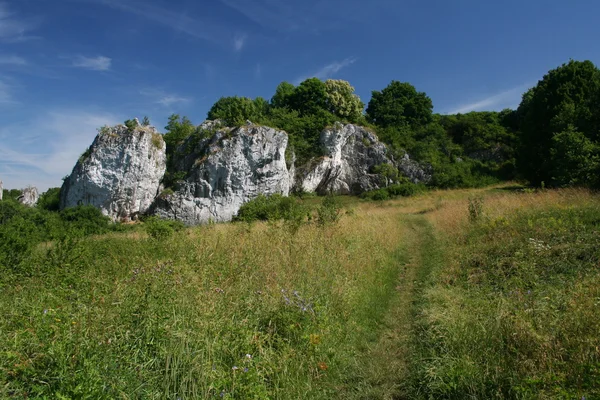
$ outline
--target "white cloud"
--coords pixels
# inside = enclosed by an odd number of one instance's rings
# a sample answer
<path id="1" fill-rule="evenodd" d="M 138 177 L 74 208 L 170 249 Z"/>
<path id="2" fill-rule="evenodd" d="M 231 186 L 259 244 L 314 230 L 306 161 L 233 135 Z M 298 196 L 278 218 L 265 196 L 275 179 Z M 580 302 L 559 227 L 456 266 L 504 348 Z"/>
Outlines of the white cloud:
<path id="1" fill-rule="evenodd" d="M 104 56 L 93 57 L 77 56 L 73 61 L 72 66 L 87 69 L 97 71 L 106 71 L 110 70 L 112 63 L 112 59 Z"/>
<path id="2" fill-rule="evenodd" d="M 159 104 L 167 108 L 179 103 L 189 103 L 193 99 L 172 93 L 168 93 L 162 90 L 158 89 L 151 88 L 147 88 L 140 90 L 140 94 L 147 97 L 152 98 L 152 103 Z"/>
<path id="3" fill-rule="evenodd" d="M 23 66 L 28 64 L 26 60 L 23 58 L 18 56 L 12 55 L 0 55 L 0 66 L 1 64 L 8 65 L 14 65 Z"/>
<path id="4" fill-rule="evenodd" d="M 18 42 L 37 38 L 29 35 L 29 32 L 35 29 L 39 25 L 38 21 L 31 19 L 23 19 L 18 17 L 16 13 L 9 10 L 8 3 L 0 1 L 0 40 L 7 42 Z"/>
<path id="5" fill-rule="evenodd" d="M 21 188 L 31 184 L 41 190 L 62 185 L 61 178 L 70 173 L 78 158 L 92 142 L 97 133 L 97 128 L 104 125 L 113 125 L 123 120 L 110 113 L 95 113 L 79 110 L 58 110 L 45 113 L 34 120 L 0 128 L 0 177 L 4 182 L 5 188 Z"/>
<path id="6" fill-rule="evenodd" d="M 520 102 L 523 94 L 531 85 L 528 84 L 524 85 L 520 85 L 516 87 L 487 97 L 473 102 L 461 105 L 445 113 L 450 114 L 467 113 L 473 111 L 498 111 L 507 108 L 516 108 Z"/>
<path id="7" fill-rule="evenodd" d="M 313 74 L 306 76 L 301 77 L 296 79 L 293 83 L 297 84 L 309 78 L 314 77 L 321 79 L 327 79 L 331 77 L 344 68 L 353 64 L 358 60 L 354 57 L 350 57 L 343 60 L 339 62 L 336 61 L 324 66 Z"/>
<path id="8" fill-rule="evenodd" d="M 234 37 L 233 44 L 234 49 L 236 52 L 240 52 L 244 47 L 246 43 L 247 37 L 248 36 L 244 34 L 242 35 L 238 35 Z"/>

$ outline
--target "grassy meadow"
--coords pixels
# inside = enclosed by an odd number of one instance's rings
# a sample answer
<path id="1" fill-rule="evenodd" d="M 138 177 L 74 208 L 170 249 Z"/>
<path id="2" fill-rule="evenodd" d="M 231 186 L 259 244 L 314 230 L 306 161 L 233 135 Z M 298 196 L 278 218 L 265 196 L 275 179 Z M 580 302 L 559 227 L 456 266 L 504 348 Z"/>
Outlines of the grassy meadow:
<path id="1" fill-rule="evenodd" d="M 29 399 L 333 399 L 600 399 L 600 209 L 597 195 L 577 189 L 533 191 L 507 185 L 482 189 L 428 192 L 417 196 L 381 202 L 344 198 L 341 220 L 320 225 L 315 220 L 297 224 L 270 222 L 218 224 L 180 230 L 170 235 L 148 235 L 144 229 L 44 243 L 30 256 L 28 273 L 6 268 L 0 275 L 0 398 Z M 306 204 L 317 204 L 320 199 L 307 199 Z"/>

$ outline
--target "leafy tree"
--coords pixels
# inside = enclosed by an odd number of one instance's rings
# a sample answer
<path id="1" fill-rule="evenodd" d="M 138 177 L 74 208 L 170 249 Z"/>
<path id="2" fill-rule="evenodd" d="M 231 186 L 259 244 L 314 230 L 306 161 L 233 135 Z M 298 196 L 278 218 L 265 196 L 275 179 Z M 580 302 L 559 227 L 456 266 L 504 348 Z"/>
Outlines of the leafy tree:
<path id="1" fill-rule="evenodd" d="M 169 118 L 167 126 L 165 127 L 166 133 L 162 136 L 166 144 L 167 160 L 167 170 L 171 168 L 173 161 L 173 157 L 178 147 L 189 137 L 196 131 L 196 127 L 192 123 L 187 117 L 181 117 L 177 114 L 172 114 Z"/>
<path id="2" fill-rule="evenodd" d="M 300 116 L 305 116 L 328 110 L 328 97 L 325 83 L 317 78 L 311 78 L 302 82 L 294 91 L 289 98 L 289 108 L 299 111 Z"/>
<path id="3" fill-rule="evenodd" d="M 40 195 L 37 205 L 38 208 L 43 209 L 49 211 L 59 211 L 60 195 L 60 188 L 56 188 L 51 188 L 47 190 L 47 191 Z"/>
<path id="4" fill-rule="evenodd" d="M 234 96 L 232 97 L 222 97 L 213 105 L 208 114 L 208 119 L 213 120 L 219 119 L 224 121 L 227 125 L 234 126 L 240 126 L 246 123 L 247 120 L 256 121 L 262 119 L 261 110 L 257 109 L 257 104 L 262 105 L 260 100 L 256 104 L 251 98 Z"/>
<path id="5" fill-rule="evenodd" d="M 431 100 L 425 93 L 416 91 L 415 87 L 408 83 L 402 83 L 398 81 L 392 81 L 388 86 L 381 91 L 372 91 L 372 98 L 369 103 L 366 112 L 368 121 L 380 127 L 403 126 L 418 127 L 429 123 L 432 119 L 432 113 L 433 105 Z"/>
<path id="6" fill-rule="evenodd" d="M 568 129 L 553 136 L 550 152 L 552 168 L 552 180 L 550 183 L 556 186 L 585 185 L 598 187 L 599 180 L 598 175 L 600 163 L 600 147 L 589 139 L 583 134 L 570 126 Z"/>
<path id="7" fill-rule="evenodd" d="M 294 92 L 295 86 L 290 83 L 286 82 L 281 82 L 278 86 L 273 97 L 271 99 L 271 106 L 275 108 L 289 108 L 290 104 L 290 99 Z"/>
<path id="8" fill-rule="evenodd" d="M 350 122 L 356 122 L 361 117 L 364 106 L 358 95 L 354 94 L 355 89 L 351 86 L 349 82 L 342 80 L 330 80 L 325 81 L 328 111 L 335 115 L 347 120 Z"/>
<path id="9" fill-rule="evenodd" d="M 593 143 L 597 143 L 600 133 L 600 70 L 590 61 L 575 61 L 571 61 L 553 70 L 549 71 L 536 86 L 524 94 L 523 99 L 518 110 L 521 132 L 521 149 L 518 159 L 518 166 L 522 175 L 534 185 L 540 185 L 542 181 L 547 183 L 552 181 L 552 174 L 557 168 L 553 163 L 556 158 L 551 157 L 551 148 L 558 143 L 553 143 L 553 136 L 559 133 L 567 131 L 571 125 L 573 130 L 579 132 Z M 575 135 L 571 134 L 571 139 L 575 140 Z"/>
<path id="10" fill-rule="evenodd" d="M 150 126 L 150 121 L 149 117 L 145 116 L 143 119 L 142 123 L 141 124 L 146 127 L 146 126 Z"/>

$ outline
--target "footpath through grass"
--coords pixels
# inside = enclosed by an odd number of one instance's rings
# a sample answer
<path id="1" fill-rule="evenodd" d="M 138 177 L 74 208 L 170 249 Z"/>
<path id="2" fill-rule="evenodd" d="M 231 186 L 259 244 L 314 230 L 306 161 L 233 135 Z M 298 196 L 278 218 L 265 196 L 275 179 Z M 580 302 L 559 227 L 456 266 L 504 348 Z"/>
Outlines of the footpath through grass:
<path id="1" fill-rule="evenodd" d="M 0 398 L 35 399 L 449 399 L 600 399 L 600 206 L 597 195 L 578 190 L 534 191 L 500 188 L 431 192 L 414 198 L 375 203 L 345 199 L 346 213 L 339 223 L 294 225 L 271 223 L 210 225 L 152 239 L 140 232 L 107 235 L 47 245 L 34 254 L 25 274 L 11 269 L 0 271 Z"/>

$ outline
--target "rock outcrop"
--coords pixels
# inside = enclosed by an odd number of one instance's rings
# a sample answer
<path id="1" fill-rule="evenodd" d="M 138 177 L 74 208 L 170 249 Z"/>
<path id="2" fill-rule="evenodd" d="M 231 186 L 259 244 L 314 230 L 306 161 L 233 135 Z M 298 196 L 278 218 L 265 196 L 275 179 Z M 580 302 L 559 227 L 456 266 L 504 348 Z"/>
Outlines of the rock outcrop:
<path id="1" fill-rule="evenodd" d="M 3 198 L 3 183 L 0 179 L 0 202 Z"/>
<path id="2" fill-rule="evenodd" d="M 80 205 L 94 205 L 113 220 L 128 220 L 148 211 L 156 196 L 166 169 L 166 146 L 162 136 L 152 127 L 140 126 L 138 120 L 131 126 L 118 125 L 112 128 L 107 127 L 101 128 L 92 145 L 80 158 L 69 177 L 65 180 L 61 190 L 60 209 Z"/>
<path id="3" fill-rule="evenodd" d="M 176 170 L 185 173 L 185 177 L 177 183 L 172 193 L 168 191 L 158 196 L 150 213 L 165 218 L 179 220 L 189 225 L 211 222 L 230 221 L 244 203 L 262 194 L 267 195 L 278 193 L 287 196 L 290 189 L 290 178 L 285 159 L 288 137 L 286 133 L 276 129 L 248 124 L 238 128 L 220 128 L 213 122 L 207 121 L 198 131 L 184 142 L 178 150 Z"/>
<path id="4" fill-rule="evenodd" d="M 39 193 L 36 187 L 29 186 L 26 188 L 22 189 L 21 194 L 17 199 L 20 203 L 27 206 L 32 207 L 36 205 L 39 199 Z"/>
<path id="5" fill-rule="evenodd" d="M 180 221 L 190 225 L 214 222 L 230 221 L 244 203 L 260 195 L 280 194 L 287 196 L 291 189 L 322 193 L 355 194 L 380 188 L 389 183 L 380 166 L 389 165 L 386 171 L 399 171 L 414 182 L 425 182 L 431 177 L 421 166 L 406 155 L 396 162 L 386 148 L 370 130 L 359 126 L 338 124 L 323 131 L 320 138 L 325 156 L 314 159 L 304 165 L 297 165 L 293 153 L 286 164 L 287 134 L 283 131 L 250 123 L 236 128 L 224 127 L 220 121 L 206 121 L 175 150 L 166 176 L 166 151 L 163 137 L 153 128 L 140 126 L 136 119 L 129 127 L 121 125 L 111 128 L 102 128 L 90 148 L 83 154 L 61 189 L 61 208 L 83 204 L 96 206 L 114 220 L 132 219 L 143 213 Z"/>
<path id="6" fill-rule="evenodd" d="M 399 169 L 403 174 L 414 182 L 425 181 L 429 179 L 424 170 L 407 155 L 397 164 L 388 153 L 387 147 L 379 141 L 376 135 L 366 128 L 354 125 L 347 125 L 337 124 L 332 128 L 326 129 L 322 132 L 320 140 L 326 155 L 317 160 L 315 164 L 309 165 L 299 168 L 300 178 L 297 187 L 307 192 L 346 194 L 359 194 L 366 191 L 382 188 L 386 183 L 386 179 L 373 171 L 377 166 L 388 164 Z"/>

